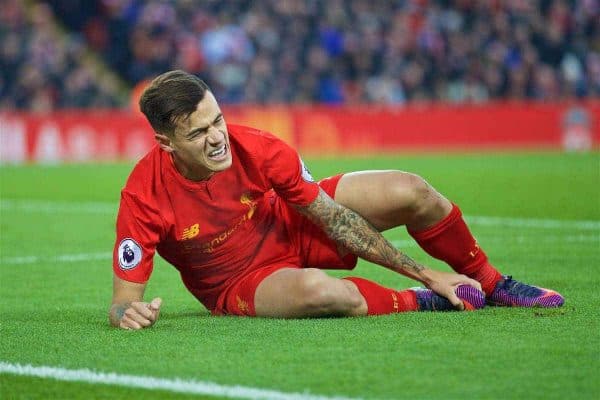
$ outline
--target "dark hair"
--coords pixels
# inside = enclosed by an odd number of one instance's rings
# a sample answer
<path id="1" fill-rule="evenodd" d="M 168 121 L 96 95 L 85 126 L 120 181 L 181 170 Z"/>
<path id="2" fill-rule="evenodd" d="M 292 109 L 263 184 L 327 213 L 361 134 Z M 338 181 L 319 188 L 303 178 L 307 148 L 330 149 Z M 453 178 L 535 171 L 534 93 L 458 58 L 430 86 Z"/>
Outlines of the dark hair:
<path id="1" fill-rule="evenodd" d="M 197 77 L 181 70 L 176 70 L 162 74 L 155 78 L 143 92 L 140 98 L 139 103 L 140 109 L 145 115 L 154 130 L 158 133 L 169 135 L 173 135 L 176 127 L 176 121 L 181 118 L 186 118 L 195 111 L 199 102 L 204 98 L 206 91 L 210 90 L 206 83 Z"/>

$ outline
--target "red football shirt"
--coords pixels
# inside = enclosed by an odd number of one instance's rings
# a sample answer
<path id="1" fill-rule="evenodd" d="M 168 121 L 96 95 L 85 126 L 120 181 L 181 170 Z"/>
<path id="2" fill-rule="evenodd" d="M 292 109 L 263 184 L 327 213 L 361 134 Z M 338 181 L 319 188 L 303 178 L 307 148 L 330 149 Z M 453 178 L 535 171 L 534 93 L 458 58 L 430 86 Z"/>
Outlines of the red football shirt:
<path id="1" fill-rule="evenodd" d="M 117 235 L 114 252 L 113 270 L 118 277 L 127 281 L 145 283 L 152 273 L 155 251 L 178 269 L 186 286 L 207 308 L 212 310 L 221 291 L 251 270 L 276 263 L 287 262 L 297 266 L 299 256 L 290 251 L 289 236 L 273 205 L 272 190 L 289 203 L 307 205 L 316 198 L 319 188 L 306 171 L 296 151 L 274 135 L 254 129 L 230 124 L 228 128 L 232 161 L 231 167 L 215 174 L 205 182 L 189 181 L 177 171 L 170 155 L 156 146 L 135 166 L 122 192 L 117 222 Z"/>

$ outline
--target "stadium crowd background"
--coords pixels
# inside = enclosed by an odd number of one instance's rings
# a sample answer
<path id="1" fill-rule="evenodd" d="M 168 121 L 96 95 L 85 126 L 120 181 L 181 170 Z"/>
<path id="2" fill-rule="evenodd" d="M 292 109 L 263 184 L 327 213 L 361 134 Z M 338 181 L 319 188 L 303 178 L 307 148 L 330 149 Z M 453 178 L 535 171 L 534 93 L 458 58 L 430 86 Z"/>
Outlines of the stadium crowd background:
<path id="1" fill-rule="evenodd" d="M 567 98 L 600 96 L 600 0 L 400 0 L 396 1 L 362 0 L 265 0 L 209 1 L 121 0 L 24 2 L 20 0 L 0 0 L 0 108 L 45 111 L 63 108 L 126 107 L 129 102 L 129 91 L 141 82 L 167 70 L 180 68 L 206 79 L 220 101 L 226 103 L 320 103 L 343 104 L 368 103 L 401 104 L 420 101 L 479 102 L 491 99 L 531 99 L 553 101 Z"/>

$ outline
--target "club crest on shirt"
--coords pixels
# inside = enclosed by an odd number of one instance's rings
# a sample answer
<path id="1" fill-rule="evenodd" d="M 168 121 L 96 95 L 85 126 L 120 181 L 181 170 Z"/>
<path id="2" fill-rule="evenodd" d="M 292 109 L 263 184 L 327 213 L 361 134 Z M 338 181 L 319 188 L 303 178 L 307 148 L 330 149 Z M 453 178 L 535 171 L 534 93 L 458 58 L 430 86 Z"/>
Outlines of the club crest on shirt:
<path id="1" fill-rule="evenodd" d="M 243 194 L 240 198 L 240 202 L 250 208 L 249 209 L 246 215 L 246 220 L 250 220 L 252 217 L 257 207 L 257 201 L 253 199 L 252 194 L 247 192 Z"/>
<path id="2" fill-rule="evenodd" d="M 301 166 L 302 172 L 302 177 L 305 181 L 310 182 L 314 182 L 314 180 L 309 170 L 306 166 L 301 158 L 299 158 Z"/>
<path id="3" fill-rule="evenodd" d="M 130 270 L 134 268 L 138 265 L 142 258 L 142 250 L 137 242 L 130 238 L 126 238 L 121 241 L 118 247 L 118 253 L 119 265 L 121 269 L 126 270 Z"/>

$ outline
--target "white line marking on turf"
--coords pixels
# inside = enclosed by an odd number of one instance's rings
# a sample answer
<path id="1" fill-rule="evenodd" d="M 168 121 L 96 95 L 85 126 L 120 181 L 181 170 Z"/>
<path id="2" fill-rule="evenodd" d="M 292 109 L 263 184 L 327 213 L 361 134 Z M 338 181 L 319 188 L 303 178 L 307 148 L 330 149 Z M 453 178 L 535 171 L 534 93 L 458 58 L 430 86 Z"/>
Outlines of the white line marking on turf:
<path id="1" fill-rule="evenodd" d="M 393 240 L 389 242 L 391 242 L 393 246 L 400 248 L 414 247 L 418 247 L 417 243 L 413 240 Z"/>
<path id="2" fill-rule="evenodd" d="M 537 236 L 510 236 L 505 239 L 497 240 L 495 241 L 510 242 L 515 241 L 519 243 L 529 242 L 537 244 L 544 243 L 544 244 L 551 243 L 600 243 L 600 236 L 591 234 L 589 235 L 576 235 L 554 236 L 547 235 L 539 237 Z"/>
<path id="3" fill-rule="evenodd" d="M 15 265 L 22 264 L 28 264 L 42 262 L 76 262 L 98 260 L 106 260 L 112 258 L 112 253 L 106 252 L 100 253 L 88 253 L 70 254 L 66 254 L 55 256 L 21 256 L 9 257 L 0 259 L 0 264 L 11 264 Z"/>
<path id="4" fill-rule="evenodd" d="M 600 236 L 596 235 L 546 235 L 541 237 L 530 235 L 520 235 L 516 236 L 512 235 L 508 236 L 496 236 L 492 237 L 487 235 L 477 235 L 483 245 L 484 244 L 497 243 L 508 244 L 516 242 L 517 243 L 548 244 L 573 243 L 600 243 Z M 418 247 L 418 244 L 412 240 L 392 240 L 391 242 L 395 247 L 404 248 Z"/>
<path id="5" fill-rule="evenodd" d="M 9 210 L 51 214 L 58 213 L 73 213 L 96 214 L 116 214 L 118 207 L 118 203 L 100 202 L 58 202 L 35 200 L 12 200 L 2 199 L 0 202 L 0 210 Z"/>
<path id="6" fill-rule="evenodd" d="M 2 199 L 0 202 L 0 210 L 11 210 L 44 213 L 81 213 L 115 215 L 118 209 L 118 204 L 109 202 L 59 202 L 36 200 L 20 200 Z M 593 230 L 600 230 L 600 220 L 565 220 L 522 218 L 480 216 L 473 216 L 465 215 L 465 219 L 472 225 L 489 226 L 499 226 L 523 228 L 566 229 Z"/>
<path id="7" fill-rule="evenodd" d="M 515 236 L 490 237 L 479 235 L 480 238 L 483 238 L 482 243 L 486 244 L 495 243 L 527 243 L 529 242 L 537 244 L 574 243 L 600 243 L 600 236 L 579 234 L 581 235 L 547 235 L 542 237 L 521 235 Z M 79 262 L 99 260 L 108 260 L 112 259 L 112 253 L 108 252 L 100 252 L 96 253 L 65 254 L 56 256 L 19 256 L 0 258 L 0 264 L 5 265 L 9 265 L 32 264 L 42 262 Z M 418 244 L 413 240 L 391 240 L 391 243 L 396 247 L 401 249 L 410 248 L 417 248 Z"/>
<path id="8" fill-rule="evenodd" d="M 147 376 L 126 375 L 115 373 L 96 372 L 88 369 L 66 369 L 57 367 L 24 365 L 0 362 L 0 373 L 55 379 L 55 380 L 101 384 L 159 390 L 190 394 L 194 394 L 242 399 L 285 400 L 360 400 L 356 398 L 319 396 L 308 393 L 289 393 L 272 390 L 241 386 L 233 386 L 223 385 L 211 382 L 179 379 L 170 379 Z"/>
<path id="9" fill-rule="evenodd" d="M 500 226 L 524 228 L 537 228 L 560 229 L 565 229 L 600 230 L 600 221 L 590 220 L 561 220 L 545 219 L 521 218 L 499 217 L 477 216 L 465 216 L 465 218 L 470 224 L 484 226 Z"/>

